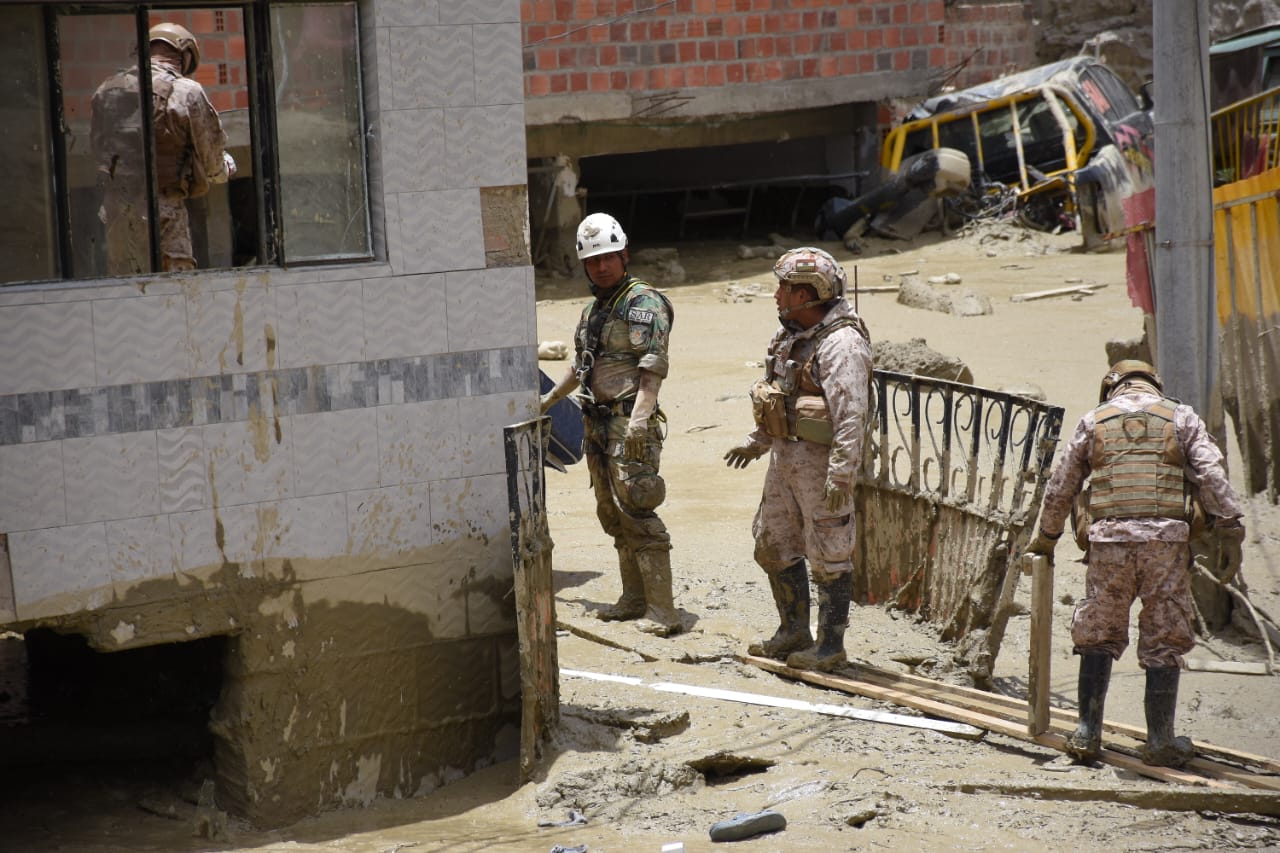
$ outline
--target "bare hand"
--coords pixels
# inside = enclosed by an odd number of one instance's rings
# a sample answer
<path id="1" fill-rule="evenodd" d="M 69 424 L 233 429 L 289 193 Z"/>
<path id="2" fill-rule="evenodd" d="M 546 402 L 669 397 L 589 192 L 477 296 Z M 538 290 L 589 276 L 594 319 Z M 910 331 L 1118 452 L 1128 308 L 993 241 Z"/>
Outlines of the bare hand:
<path id="1" fill-rule="evenodd" d="M 767 445 L 759 445 L 749 442 L 744 444 L 733 447 L 724 456 L 728 467 L 739 469 L 745 468 L 749 463 L 765 454 L 768 449 Z"/>

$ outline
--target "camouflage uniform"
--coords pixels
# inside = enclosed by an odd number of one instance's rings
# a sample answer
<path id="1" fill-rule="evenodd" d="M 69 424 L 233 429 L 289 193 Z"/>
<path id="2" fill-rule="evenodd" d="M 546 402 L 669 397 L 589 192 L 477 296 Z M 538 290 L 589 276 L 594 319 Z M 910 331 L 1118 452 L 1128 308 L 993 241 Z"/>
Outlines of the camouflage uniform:
<path id="1" fill-rule="evenodd" d="M 164 57 L 151 57 L 154 149 L 161 254 L 164 271 L 195 269 L 186 199 L 206 195 L 211 185 L 228 179 L 224 154 L 226 139 L 219 117 L 199 83 L 182 75 L 177 65 Z M 105 81 L 94 94 L 92 105 L 91 142 L 98 164 L 103 200 L 99 215 L 106 229 L 108 275 L 126 275 L 151 271 L 146 183 L 142 143 L 138 70 L 133 68 L 122 70 Z"/>
<path id="2" fill-rule="evenodd" d="M 1128 645 L 1129 612 L 1135 597 L 1144 602 L 1139 619 L 1138 659 L 1144 669 L 1181 666 L 1181 657 L 1195 645 L 1189 577 L 1189 523 L 1182 517 L 1115 517 L 1100 519 L 1089 525 L 1085 596 L 1078 604 L 1072 620 L 1072 638 L 1076 654 L 1104 651 L 1117 660 Z M 1092 473 L 1091 461 L 1098 412 L 1108 405 L 1134 413 L 1164 401 L 1165 397 L 1141 387 L 1117 395 L 1081 418 L 1047 486 L 1040 518 L 1040 529 L 1050 537 L 1060 534 L 1085 479 Z M 1188 406 L 1178 403 L 1173 411 L 1173 430 L 1185 461 L 1185 474 L 1196 486 L 1207 513 L 1224 518 L 1240 517 L 1242 510 L 1227 479 L 1223 456 L 1200 417 Z"/>
<path id="3" fill-rule="evenodd" d="M 665 484 L 659 472 L 662 443 L 661 416 L 656 409 L 647 424 L 648 438 L 641 458 L 628 458 L 623 451 L 623 439 L 643 369 L 665 379 L 668 372 L 668 342 L 674 310 L 666 298 L 649 284 L 627 275 L 616 285 L 603 293 L 585 308 L 575 333 L 575 367 L 580 371 L 591 366 L 586 388 L 590 396 L 582 402 L 584 418 L 584 453 L 596 498 L 597 514 L 605 533 L 612 537 L 624 563 L 639 553 L 652 550 L 670 551 L 669 532 L 655 511 L 665 498 Z M 589 330 L 592 313 L 607 310 L 592 364 L 587 365 Z"/>
<path id="4" fill-rule="evenodd" d="M 754 445 L 770 445 L 771 455 L 760 504 L 753 522 L 756 561 L 767 573 L 775 574 L 807 557 L 816 581 L 852 572 L 855 526 L 852 509 L 834 516 L 824 507 L 824 483 L 828 478 L 852 484 L 856 482 L 869 414 L 869 386 L 872 370 L 870 342 L 858 329 L 864 328 L 850 305 L 841 298 L 820 323 L 803 331 L 785 325 L 776 332 L 769 350 L 774 356 L 803 365 L 812 358 L 811 370 L 829 410 L 833 433 L 831 446 L 794 437 L 772 437 L 759 425 L 749 438 Z M 843 318 L 858 321 L 823 334 L 832 323 Z M 788 404 L 788 422 L 794 427 L 794 400 Z"/>

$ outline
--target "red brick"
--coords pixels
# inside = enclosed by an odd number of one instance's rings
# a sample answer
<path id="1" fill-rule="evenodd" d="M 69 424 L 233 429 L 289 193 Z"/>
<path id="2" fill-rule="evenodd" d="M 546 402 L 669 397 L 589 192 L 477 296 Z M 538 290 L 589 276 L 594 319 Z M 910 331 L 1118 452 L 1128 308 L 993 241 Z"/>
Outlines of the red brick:
<path id="1" fill-rule="evenodd" d="M 625 91 L 628 87 L 628 74 L 624 71 L 612 71 L 610 74 L 610 86 L 611 90 L 620 91 Z"/>
<path id="2" fill-rule="evenodd" d="M 790 36 L 778 36 L 773 40 L 774 50 L 775 54 L 781 56 L 791 56 L 795 54 L 793 40 Z"/>
<path id="3" fill-rule="evenodd" d="M 672 88 L 681 88 L 685 86 L 685 69 L 677 67 L 669 70 L 668 79 L 668 86 Z"/>
<path id="4" fill-rule="evenodd" d="M 547 78 L 547 74 L 526 74 L 525 79 L 525 94 L 536 98 L 540 95 L 548 95 L 552 89 L 552 84 Z"/>
<path id="5" fill-rule="evenodd" d="M 677 44 L 679 62 L 688 63 L 698 60 L 698 46 L 696 42 L 685 41 Z"/>
<path id="6" fill-rule="evenodd" d="M 716 43 L 709 41 L 703 41 L 698 43 L 698 60 L 704 62 L 712 62 L 716 57 Z"/>
<path id="7" fill-rule="evenodd" d="M 630 72 L 630 80 L 628 88 L 635 90 L 642 90 L 646 88 L 648 83 L 648 78 L 647 71 L 643 69 L 637 69 Z"/>
<path id="8" fill-rule="evenodd" d="M 911 63 L 911 56 L 909 52 L 903 51 L 898 51 L 893 54 L 893 66 L 895 71 L 905 71 L 910 69 Z"/>
<path id="9" fill-rule="evenodd" d="M 687 35 L 691 38 L 701 38 L 707 35 L 706 23 L 702 18 L 690 20 L 687 24 Z"/>
<path id="10" fill-rule="evenodd" d="M 668 69 L 661 67 L 657 67 L 649 69 L 649 88 L 656 89 L 663 89 L 668 87 Z"/>
<path id="11" fill-rule="evenodd" d="M 589 74 L 589 91 L 596 93 L 602 93 L 610 91 L 611 87 L 610 76 L 608 72 L 599 71 Z"/>
<path id="12" fill-rule="evenodd" d="M 725 66 L 719 65 L 707 67 L 707 84 L 713 86 L 723 86 L 726 82 L 727 75 Z"/>
<path id="13" fill-rule="evenodd" d="M 748 15 L 743 20 L 745 30 L 748 34 L 757 35 L 764 33 L 764 21 L 763 16 L 757 15 Z"/>
<path id="14" fill-rule="evenodd" d="M 551 94 L 562 94 L 568 91 L 568 76 L 562 73 L 558 73 L 553 75 L 549 75 L 550 87 Z"/>
<path id="15" fill-rule="evenodd" d="M 723 40 L 718 42 L 717 53 L 717 58 L 722 61 L 728 61 L 739 58 L 738 51 L 737 42 L 730 40 Z"/>
<path id="16" fill-rule="evenodd" d="M 617 45 L 613 44 L 609 44 L 601 47 L 599 50 L 599 65 L 608 67 L 617 66 L 619 62 L 619 54 Z"/>
<path id="17" fill-rule="evenodd" d="M 744 82 L 746 75 L 743 65 L 739 63 L 733 63 L 725 67 L 728 84 L 738 84 Z"/>
<path id="18" fill-rule="evenodd" d="M 535 51 L 535 65 L 538 69 L 545 70 L 552 70 L 560 67 L 558 59 L 559 53 L 559 49 L 547 48 L 543 48 Z"/>
<path id="19" fill-rule="evenodd" d="M 570 92 L 580 92 L 587 91 L 588 85 L 588 75 L 584 72 L 571 72 L 568 76 L 568 83 Z"/>
<path id="20" fill-rule="evenodd" d="M 706 85 L 706 72 L 704 66 L 692 66 L 686 70 L 686 85 L 693 87 L 700 87 Z"/>
<path id="21" fill-rule="evenodd" d="M 649 41 L 648 32 L 648 24 L 641 22 L 634 22 L 629 25 L 629 40 L 634 43 L 638 44 L 642 44 Z"/>

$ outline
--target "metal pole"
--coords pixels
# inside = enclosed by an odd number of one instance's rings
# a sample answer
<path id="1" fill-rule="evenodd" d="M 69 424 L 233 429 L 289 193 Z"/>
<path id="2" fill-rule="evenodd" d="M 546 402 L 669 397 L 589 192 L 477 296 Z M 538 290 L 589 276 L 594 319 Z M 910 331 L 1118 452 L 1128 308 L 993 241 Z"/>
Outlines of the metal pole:
<path id="1" fill-rule="evenodd" d="M 1152 4 L 1154 38 L 1156 227 L 1154 270 L 1156 337 L 1156 366 L 1164 380 L 1166 393 L 1193 406 L 1212 426 L 1217 379 L 1217 329 L 1213 272 L 1213 233 L 1207 61 L 1208 43 L 1207 4 L 1193 0 L 1162 0 Z"/>

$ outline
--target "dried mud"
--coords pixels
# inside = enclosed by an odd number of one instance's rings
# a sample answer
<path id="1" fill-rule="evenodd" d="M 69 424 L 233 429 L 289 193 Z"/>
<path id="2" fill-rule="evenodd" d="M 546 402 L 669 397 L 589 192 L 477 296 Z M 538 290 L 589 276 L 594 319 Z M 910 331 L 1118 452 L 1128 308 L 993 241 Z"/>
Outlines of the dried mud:
<path id="1" fill-rule="evenodd" d="M 1115 850 L 1280 849 L 1280 821 L 1274 818 L 1095 801 L 1074 802 L 962 791 L 969 784 L 1159 792 L 1173 788 L 1110 767 L 1072 767 L 1051 749 L 991 733 L 976 741 L 911 727 L 677 693 L 660 685 L 677 684 L 917 716 L 896 706 L 779 679 L 735 660 L 753 637 L 771 632 L 777 619 L 763 575 L 751 560 L 750 522 L 758 499 L 765 463 L 729 470 L 721 457 L 751 426 L 746 393 L 775 322 L 769 259 L 739 260 L 730 244 L 679 245 L 687 282 L 667 288 L 676 308 L 671 375 L 660 395 L 671 429 L 662 460 L 670 497 L 661 511 L 672 533 L 676 597 L 688 630 L 664 641 L 591 616 L 620 592 L 614 550 L 599 529 L 584 467 L 547 475 L 559 615 L 562 718 L 532 782 L 519 786 L 515 762 L 490 767 L 424 796 L 327 813 L 275 832 L 259 832 L 230 819 L 221 840 L 193 837 L 200 820 L 189 780 L 175 781 L 159 799 L 152 782 L 106 782 L 91 769 L 27 787 L 23 802 L 7 801 L 8 823 L 60 850 L 549 851 L 557 844 L 599 851 L 658 851 L 666 842 L 683 841 L 687 851 L 710 851 L 709 826 L 738 813 L 774 808 L 788 818 L 786 830 L 739 843 L 756 851 L 905 850 L 958 851 L 1057 851 L 1070 844 Z M 968 365 L 979 386 L 1037 386 L 1065 409 L 1068 426 L 1095 402 L 1108 339 L 1140 336 L 1141 317 L 1125 296 L 1123 252 L 1082 255 L 1073 239 L 995 230 L 942 240 L 931 234 L 913 244 L 872 242 L 861 257 L 830 245 L 863 286 L 893 284 L 910 271 L 924 278 L 951 273 L 993 300 L 994 315 L 962 317 L 906 308 L 889 292 L 861 293 L 857 300 L 875 341 L 917 340 Z M 1186 672 L 1177 715 L 1180 733 L 1245 751 L 1280 757 L 1275 677 Z M 877 607 L 855 607 L 846 641 L 851 661 L 960 682 L 949 645 L 906 615 Z M 1272 614 L 1280 613 L 1280 527 L 1275 506 L 1251 500 L 1244 570 L 1254 601 Z M 1054 706 L 1074 707 L 1075 671 L 1068 635 L 1072 604 L 1084 585 L 1079 553 L 1066 541 L 1059 546 L 1051 680 Z M 538 279 L 539 339 L 567 340 L 586 297 L 585 281 L 547 277 Z M 993 680 L 1002 692 L 1022 696 L 1027 674 L 1029 579 L 1021 585 Z M 1106 718 L 1142 726 L 1142 676 L 1130 649 L 1115 667 Z M 1193 651 L 1199 659 L 1264 660 L 1262 647 L 1229 630 Z M 1079 283 L 1097 286 L 1093 295 L 1012 303 L 1010 295 Z M 555 376 L 563 363 L 542 363 Z"/>

